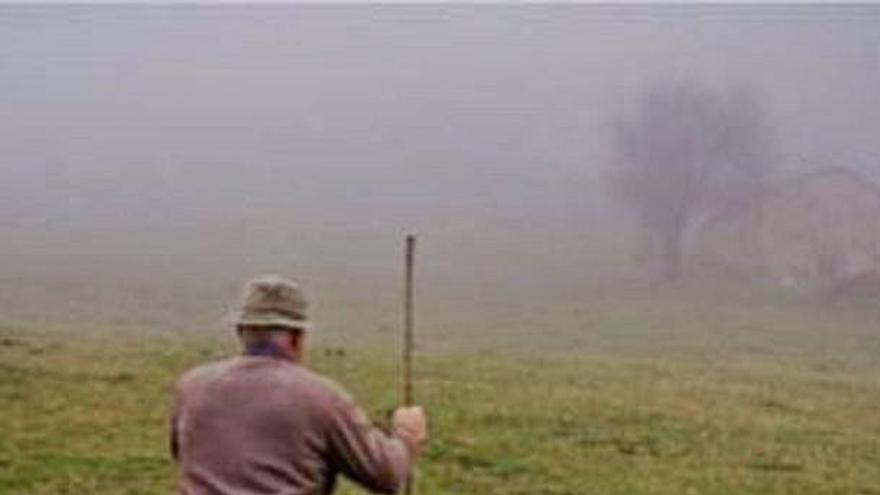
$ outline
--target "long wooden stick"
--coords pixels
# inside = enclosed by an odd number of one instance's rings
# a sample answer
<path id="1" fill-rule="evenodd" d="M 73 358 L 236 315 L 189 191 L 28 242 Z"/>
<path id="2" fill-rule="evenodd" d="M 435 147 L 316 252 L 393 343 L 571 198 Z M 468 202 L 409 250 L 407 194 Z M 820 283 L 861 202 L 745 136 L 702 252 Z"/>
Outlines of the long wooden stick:
<path id="1" fill-rule="evenodd" d="M 405 245 L 405 273 L 404 306 L 404 331 L 403 354 L 403 401 L 405 406 L 412 406 L 414 402 L 413 376 L 414 316 L 414 268 L 416 239 L 414 235 L 407 235 Z M 407 480 L 405 491 L 406 495 L 411 495 L 413 490 L 414 468 Z"/>
<path id="2" fill-rule="evenodd" d="M 413 366 L 412 358 L 414 341 L 414 287 L 414 267 L 416 239 L 414 235 L 407 235 L 405 249 L 405 282 L 404 305 L 404 331 L 403 354 L 403 397 L 404 405 L 409 406 L 413 405 L 414 400 L 412 376 Z"/>

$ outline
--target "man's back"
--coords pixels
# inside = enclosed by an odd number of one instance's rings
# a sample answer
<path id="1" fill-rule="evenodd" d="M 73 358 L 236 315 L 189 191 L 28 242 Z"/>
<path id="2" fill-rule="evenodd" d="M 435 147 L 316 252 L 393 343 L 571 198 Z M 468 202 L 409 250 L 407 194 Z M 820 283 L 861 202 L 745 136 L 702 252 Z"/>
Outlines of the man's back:
<path id="1" fill-rule="evenodd" d="M 172 427 L 172 446 L 181 466 L 181 492 L 187 495 L 234 494 L 318 495 L 332 493 L 337 473 L 343 473 L 372 490 L 392 494 L 402 486 L 409 470 L 412 456 L 403 441 L 372 428 L 363 412 L 335 385 L 290 361 L 270 356 L 244 356 L 202 366 L 189 372 L 179 381 Z"/>

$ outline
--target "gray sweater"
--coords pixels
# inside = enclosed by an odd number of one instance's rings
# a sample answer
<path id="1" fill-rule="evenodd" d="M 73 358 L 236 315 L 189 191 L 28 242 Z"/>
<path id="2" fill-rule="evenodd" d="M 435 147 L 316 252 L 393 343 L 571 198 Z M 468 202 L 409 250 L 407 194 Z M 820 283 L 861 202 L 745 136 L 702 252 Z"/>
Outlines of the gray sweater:
<path id="1" fill-rule="evenodd" d="M 414 459 L 409 447 L 402 437 L 385 433 L 372 425 L 365 414 L 344 391 L 332 382 L 290 361 L 270 356 L 243 356 L 201 366 L 186 373 L 177 383 L 171 423 L 171 450 L 180 467 L 180 494 L 185 495 L 325 495 L 333 492 L 337 475 L 342 474 L 372 491 L 380 493 L 395 493 L 404 486 Z"/>

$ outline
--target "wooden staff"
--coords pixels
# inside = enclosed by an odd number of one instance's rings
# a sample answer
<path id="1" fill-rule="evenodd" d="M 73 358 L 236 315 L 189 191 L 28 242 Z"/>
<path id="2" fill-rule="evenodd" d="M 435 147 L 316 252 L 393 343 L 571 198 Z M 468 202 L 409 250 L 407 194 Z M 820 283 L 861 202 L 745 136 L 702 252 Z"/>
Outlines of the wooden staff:
<path id="1" fill-rule="evenodd" d="M 414 263 L 416 239 L 414 235 L 406 235 L 405 245 L 404 317 L 403 356 L 403 401 L 405 406 L 412 406 L 414 402 L 413 380 L 412 376 L 413 368 L 414 326 Z M 412 474 L 407 481 L 405 493 L 410 495 L 413 489 Z"/>
<path id="2" fill-rule="evenodd" d="M 414 276 L 414 264 L 416 239 L 414 235 L 407 235 L 405 249 L 405 274 L 404 307 L 404 331 L 403 354 L 403 401 L 405 406 L 411 406 L 414 402 L 412 376 L 412 359 L 414 339 L 413 333 L 414 317 L 414 292 L 413 288 Z"/>

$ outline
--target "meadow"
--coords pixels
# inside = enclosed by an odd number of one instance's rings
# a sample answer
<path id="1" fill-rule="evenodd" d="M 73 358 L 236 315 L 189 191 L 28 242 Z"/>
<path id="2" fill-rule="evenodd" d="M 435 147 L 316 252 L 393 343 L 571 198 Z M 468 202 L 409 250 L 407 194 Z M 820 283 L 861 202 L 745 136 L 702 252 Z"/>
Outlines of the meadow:
<path id="1" fill-rule="evenodd" d="M 417 398 L 430 412 L 432 439 L 419 469 L 416 494 L 624 495 L 655 494 L 880 494 L 880 312 L 871 303 L 831 304 L 807 299 L 738 293 L 617 291 L 552 306 L 534 306 L 519 326 L 508 323 L 457 325 L 422 331 L 417 359 Z M 148 331 L 116 331 L 101 326 L 57 327 L 22 321 L 0 324 L 0 494 L 57 494 L 126 495 L 166 494 L 175 492 L 175 469 L 167 454 L 166 419 L 171 383 L 187 367 L 236 352 L 231 334 L 185 333 L 159 328 Z M 342 382 L 380 422 L 398 401 L 397 334 L 387 327 L 354 336 L 337 329 L 318 338 L 312 353 L 312 366 Z M 363 493 L 347 483 L 342 494 Z"/>

